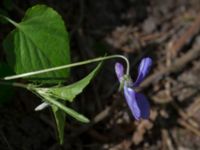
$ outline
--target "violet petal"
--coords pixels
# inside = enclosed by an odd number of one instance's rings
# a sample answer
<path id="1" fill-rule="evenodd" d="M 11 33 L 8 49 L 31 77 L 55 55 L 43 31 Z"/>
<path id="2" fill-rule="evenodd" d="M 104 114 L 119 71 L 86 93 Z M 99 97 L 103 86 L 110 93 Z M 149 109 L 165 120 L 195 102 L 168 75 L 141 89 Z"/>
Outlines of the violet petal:
<path id="1" fill-rule="evenodd" d="M 140 114 L 142 119 L 148 119 L 150 114 L 150 105 L 147 99 L 143 94 L 137 93 L 136 94 L 136 98 L 137 104 L 140 110 L 141 114 Z"/>
<path id="2" fill-rule="evenodd" d="M 124 94 L 128 105 L 132 113 L 136 120 L 144 119 L 148 119 L 150 114 L 150 107 L 149 103 L 147 99 L 143 94 L 137 93 L 132 89 L 126 86 L 124 86 Z"/>
<path id="3" fill-rule="evenodd" d="M 136 87 L 139 86 L 139 85 L 144 79 L 149 72 L 152 64 L 152 59 L 148 57 L 144 58 L 143 58 L 139 66 L 138 75 L 137 79 L 136 80 L 133 85 L 134 86 Z"/>
<path id="4" fill-rule="evenodd" d="M 136 120 L 139 120 L 141 116 L 141 111 L 137 103 L 136 98 L 136 94 L 134 90 L 130 88 L 129 88 L 126 86 L 124 86 L 124 94 L 128 105 L 132 113 Z"/>
<path id="5" fill-rule="evenodd" d="M 120 83 L 122 81 L 124 74 L 124 68 L 122 64 L 120 63 L 116 63 L 115 66 L 115 70 L 117 77 Z"/>

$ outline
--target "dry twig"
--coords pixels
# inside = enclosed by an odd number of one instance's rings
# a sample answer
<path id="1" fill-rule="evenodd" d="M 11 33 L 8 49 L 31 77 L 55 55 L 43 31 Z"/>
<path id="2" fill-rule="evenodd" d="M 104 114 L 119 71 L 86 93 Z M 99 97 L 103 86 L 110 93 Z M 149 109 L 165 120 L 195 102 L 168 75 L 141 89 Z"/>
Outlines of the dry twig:
<path id="1" fill-rule="evenodd" d="M 173 53 L 173 58 L 175 58 L 176 57 L 178 53 L 184 45 L 188 44 L 189 41 L 199 32 L 200 28 L 200 15 L 199 15 L 194 22 L 184 34 L 171 45 L 169 50 L 173 52 L 172 55 Z"/>
<path id="2" fill-rule="evenodd" d="M 158 71 L 152 75 L 150 76 L 142 83 L 140 88 L 142 89 L 149 86 L 153 82 L 157 81 L 163 78 L 163 76 L 168 75 L 172 73 L 178 72 L 179 71 L 186 65 L 191 61 L 199 57 L 200 55 L 200 48 L 196 48 L 189 50 L 186 54 L 179 58 L 173 63 L 172 64 L 171 66 L 164 68 Z"/>

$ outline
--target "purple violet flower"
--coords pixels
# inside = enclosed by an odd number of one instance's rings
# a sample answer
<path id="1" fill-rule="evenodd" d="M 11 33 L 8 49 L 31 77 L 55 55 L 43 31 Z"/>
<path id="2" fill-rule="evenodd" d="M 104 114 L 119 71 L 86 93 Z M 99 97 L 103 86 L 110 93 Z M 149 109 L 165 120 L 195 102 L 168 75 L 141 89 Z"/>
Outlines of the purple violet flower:
<path id="1" fill-rule="evenodd" d="M 144 79 L 148 73 L 151 67 L 152 63 L 152 62 L 151 58 L 147 57 L 145 58 L 143 58 L 139 66 L 138 73 L 138 75 L 136 81 L 133 83 L 131 79 L 124 74 L 124 68 L 122 64 L 118 63 L 115 64 L 115 71 L 118 79 L 121 85 L 123 85 L 123 87 L 125 98 L 130 109 L 132 113 L 136 120 L 144 119 L 148 119 L 150 114 L 150 107 L 149 103 L 147 99 L 143 94 L 139 93 L 138 93 L 133 89 L 139 87 L 140 84 Z"/>

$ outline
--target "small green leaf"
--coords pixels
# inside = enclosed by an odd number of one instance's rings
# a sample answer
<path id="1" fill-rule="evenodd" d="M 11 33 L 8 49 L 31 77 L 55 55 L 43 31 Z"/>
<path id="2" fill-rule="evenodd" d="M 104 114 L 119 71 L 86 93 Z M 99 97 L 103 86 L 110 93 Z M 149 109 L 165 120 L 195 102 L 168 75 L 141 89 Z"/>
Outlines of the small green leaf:
<path id="1" fill-rule="evenodd" d="M 57 107 L 62 110 L 66 113 L 74 118 L 78 121 L 85 123 L 88 123 L 89 121 L 89 119 L 84 116 L 80 114 L 74 110 L 66 106 L 59 101 L 49 96 L 45 93 L 38 91 L 38 95 L 39 94 L 44 98 L 43 100 L 51 104 L 52 105 Z"/>
<path id="2" fill-rule="evenodd" d="M 52 111 L 53 111 L 57 127 L 58 137 L 60 144 L 63 144 L 64 138 L 64 131 L 65 123 L 66 113 L 57 107 L 53 105 L 50 107 L 52 107 Z"/>
<path id="3" fill-rule="evenodd" d="M 101 62 L 92 72 L 82 79 L 70 85 L 62 87 L 59 87 L 49 88 L 48 91 L 51 95 L 57 98 L 70 101 L 71 103 L 75 98 L 76 96 L 82 92 L 84 88 L 88 85 L 97 72 L 101 65 Z"/>
<path id="4" fill-rule="evenodd" d="M 44 5 L 37 5 L 27 10 L 25 16 L 20 23 L 13 23 L 16 27 L 7 37 L 4 42 L 3 45 L 6 52 L 8 61 L 10 66 L 12 67 L 16 74 L 18 74 L 49 68 L 69 64 L 70 62 L 69 40 L 67 31 L 66 31 L 64 23 L 60 15 L 54 10 Z M 64 70 L 55 71 L 33 76 L 32 78 L 37 78 L 36 82 L 45 83 L 58 83 L 59 79 L 65 78 L 69 76 L 69 69 L 62 69 Z"/>
<path id="5" fill-rule="evenodd" d="M 36 90 L 32 93 L 34 93 L 45 101 L 49 103 L 51 105 L 53 113 L 54 113 L 55 120 L 57 125 L 58 137 L 61 145 L 62 143 L 63 145 L 64 137 L 64 132 L 65 120 L 66 114 L 70 115 L 78 121 L 82 122 L 83 123 L 89 123 L 89 119 L 84 116 L 81 114 L 80 114 L 74 110 L 66 106 L 65 105 L 64 101 L 62 101 L 62 102 L 49 96 L 47 92 L 46 94 L 46 88 L 45 90 L 40 88 L 36 88 Z"/>

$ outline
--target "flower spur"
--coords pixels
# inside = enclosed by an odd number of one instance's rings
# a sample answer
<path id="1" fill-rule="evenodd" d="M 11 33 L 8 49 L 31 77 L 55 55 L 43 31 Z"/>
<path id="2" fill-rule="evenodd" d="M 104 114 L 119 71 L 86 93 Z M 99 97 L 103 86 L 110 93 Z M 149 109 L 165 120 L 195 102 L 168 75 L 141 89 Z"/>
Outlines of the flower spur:
<path id="1" fill-rule="evenodd" d="M 144 119 L 148 119 L 150 114 L 150 107 L 149 103 L 147 99 L 143 94 L 139 93 L 138 93 L 133 89 L 139 87 L 140 84 L 144 79 L 148 73 L 151 67 L 152 63 L 152 62 L 151 58 L 147 57 L 145 58 L 143 58 L 139 66 L 138 73 L 138 75 L 136 81 L 133 83 L 131 79 L 128 75 L 124 74 L 124 68 L 122 64 L 118 63 L 115 64 L 115 71 L 118 79 L 120 83 L 120 87 L 123 87 L 124 93 L 125 98 L 130 109 L 133 115 L 136 120 Z"/>

